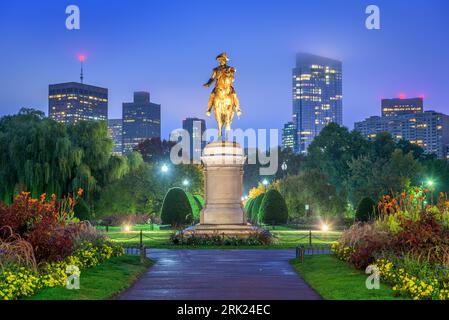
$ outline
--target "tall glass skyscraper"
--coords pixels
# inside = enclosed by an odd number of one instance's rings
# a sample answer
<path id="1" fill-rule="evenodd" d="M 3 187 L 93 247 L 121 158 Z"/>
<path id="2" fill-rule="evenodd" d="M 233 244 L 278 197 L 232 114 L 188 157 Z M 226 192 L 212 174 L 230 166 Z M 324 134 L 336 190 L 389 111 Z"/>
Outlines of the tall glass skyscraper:
<path id="1" fill-rule="evenodd" d="M 161 134 L 161 105 L 150 102 L 150 94 L 147 92 L 134 92 L 134 102 L 128 103 L 123 103 L 123 134 L 122 138 L 123 140 L 123 153 L 128 154 L 132 152 L 137 145 L 147 139 L 154 138 L 160 138 Z"/>
<path id="2" fill-rule="evenodd" d="M 342 63 L 339 61 L 315 55 L 304 53 L 298 53 L 296 57 L 296 66 L 293 70 L 293 122 L 296 124 L 297 132 L 296 152 L 306 153 L 309 145 L 325 126 L 331 123 L 336 123 L 342 126 Z"/>
<path id="3" fill-rule="evenodd" d="M 70 83 L 65 83 L 49 85 L 49 112 L 49 117 L 61 123 L 72 124 L 82 121 L 102 120 L 106 121 L 108 114 L 108 89 L 90 85 L 74 82 L 68 82 Z"/>

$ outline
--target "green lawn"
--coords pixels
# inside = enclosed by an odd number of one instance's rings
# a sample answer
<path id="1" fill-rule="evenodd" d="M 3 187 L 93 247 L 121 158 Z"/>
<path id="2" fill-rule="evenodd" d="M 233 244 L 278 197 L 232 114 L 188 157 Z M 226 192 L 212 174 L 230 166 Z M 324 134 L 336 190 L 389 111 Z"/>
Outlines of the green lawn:
<path id="1" fill-rule="evenodd" d="M 290 261 L 297 272 L 304 278 L 306 282 L 320 294 L 324 299 L 333 300 L 387 300 L 400 299 L 393 296 L 393 292 L 389 286 L 381 283 L 379 290 L 367 290 L 365 283 L 368 275 L 344 262 L 331 255 L 306 255 L 303 264 L 296 259 Z"/>
<path id="2" fill-rule="evenodd" d="M 126 255 L 119 257 L 113 258 L 96 267 L 81 271 L 80 282 L 80 290 L 69 290 L 64 287 L 50 288 L 42 290 L 40 293 L 29 298 L 31 300 L 100 300 L 113 298 L 114 296 L 130 286 L 139 276 L 151 266 L 151 260 L 147 259 L 144 264 L 140 264 L 140 256 L 135 256 Z"/>
<path id="3" fill-rule="evenodd" d="M 240 246 L 237 248 L 273 248 L 278 249 L 295 248 L 297 245 L 309 243 L 309 231 L 305 230 L 271 230 L 276 239 L 274 244 L 270 246 Z M 170 235 L 174 232 L 171 230 L 167 230 L 149 231 L 143 230 L 143 241 L 146 247 L 153 248 L 179 248 L 181 249 L 188 248 L 187 246 L 176 246 L 169 242 Z M 136 247 L 139 245 L 140 231 L 134 229 L 129 232 L 124 232 L 119 229 L 115 230 L 111 228 L 107 235 L 111 240 L 122 244 L 126 247 Z M 318 231 L 312 231 L 312 244 L 318 245 L 329 244 L 337 240 L 340 236 L 342 232 L 336 231 L 330 231 L 326 232 Z M 206 247 L 193 246 L 189 248 L 213 248 L 210 246 Z M 236 248 L 232 246 L 215 247 L 216 248 Z"/>

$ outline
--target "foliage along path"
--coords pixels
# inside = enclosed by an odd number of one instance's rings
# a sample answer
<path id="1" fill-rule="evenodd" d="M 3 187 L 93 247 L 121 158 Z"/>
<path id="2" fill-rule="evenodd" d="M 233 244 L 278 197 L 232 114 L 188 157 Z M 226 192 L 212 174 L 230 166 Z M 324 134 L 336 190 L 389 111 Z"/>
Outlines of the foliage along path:
<path id="1" fill-rule="evenodd" d="M 213 300 L 235 299 L 246 300 L 268 300 L 272 299 L 303 300 L 321 299 L 319 295 L 306 284 L 289 263 L 295 254 L 294 250 L 178 250 L 154 249 L 149 251 L 149 257 L 156 261 L 155 265 L 145 274 L 129 289 L 119 296 L 118 299 L 154 300 L 158 299 Z"/>

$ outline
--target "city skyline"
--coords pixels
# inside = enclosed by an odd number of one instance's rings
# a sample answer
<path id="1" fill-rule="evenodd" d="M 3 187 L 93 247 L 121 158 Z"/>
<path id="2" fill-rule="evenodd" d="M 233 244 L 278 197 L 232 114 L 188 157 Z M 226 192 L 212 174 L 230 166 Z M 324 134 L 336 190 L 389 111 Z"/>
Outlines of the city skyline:
<path id="1" fill-rule="evenodd" d="M 315 5 L 312 1 L 284 1 L 279 5 L 250 1 L 239 3 L 231 1 L 228 7 L 234 14 L 234 24 L 223 30 L 207 24 L 210 11 L 220 15 L 217 5 L 201 1 L 190 3 L 171 1 L 160 3 L 140 3 L 124 7 L 117 3 L 77 1 L 81 11 L 81 31 L 69 31 L 64 28 L 65 4 L 55 5 L 48 1 L 5 4 L 0 17 L 0 29 L 5 31 L 5 50 L 0 65 L 5 76 L 0 81 L 0 115 L 16 113 L 22 107 L 35 107 L 43 111 L 48 109 L 46 87 L 51 83 L 79 81 L 79 63 L 76 59 L 78 54 L 85 53 L 85 83 L 109 89 L 109 118 L 120 118 L 122 102 L 127 101 L 130 93 L 141 90 L 152 91 L 155 100 L 162 105 L 162 137 L 167 138 L 170 131 L 179 127 L 179 120 L 188 117 L 204 117 L 208 92 L 200 86 L 207 79 L 216 54 L 226 49 L 236 70 L 236 88 L 241 95 L 243 117 L 235 124 L 242 128 L 281 128 L 291 117 L 291 69 L 294 65 L 296 52 L 308 52 L 343 61 L 344 66 L 343 91 L 344 99 L 343 124 L 352 130 L 354 123 L 378 113 L 378 105 L 383 97 L 397 97 L 404 93 L 408 96 L 425 96 L 427 108 L 449 114 L 449 94 L 443 89 L 449 86 L 445 70 L 449 69 L 449 62 L 443 58 L 449 54 L 449 44 L 441 40 L 449 24 L 443 13 L 449 6 L 448 2 L 434 0 L 432 7 L 419 0 L 412 10 L 405 1 L 378 1 L 382 19 L 381 30 L 370 31 L 364 27 L 366 3 L 362 1 L 341 6 L 334 1 L 325 1 Z M 306 12 L 320 10 L 320 16 L 308 17 Z M 99 19 L 107 19 L 105 25 L 96 23 Z M 212 36 L 220 31 L 220 42 Z M 27 21 L 37 21 L 31 29 Z M 436 60 L 439 68 L 433 67 Z M 156 11 L 158 16 L 151 19 Z M 180 9 L 183 15 L 176 14 Z"/>

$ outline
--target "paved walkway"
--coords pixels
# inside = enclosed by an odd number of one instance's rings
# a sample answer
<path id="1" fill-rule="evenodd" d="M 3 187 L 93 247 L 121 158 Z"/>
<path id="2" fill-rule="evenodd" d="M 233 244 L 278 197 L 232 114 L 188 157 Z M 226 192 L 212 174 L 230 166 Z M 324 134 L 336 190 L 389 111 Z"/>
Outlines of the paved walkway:
<path id="1" fill-rule="evenodd" d="M 295 256 L 294 250 L 178 250 L 152 249 L 149 256 L 156 261 L 155 265 L 147 272 L 130 288 L 117 298 L 122 299 L 148 300 L 165 299 L 206 300 L 223 300 L 227 299 L 248 300 L 301 300 L 320 299 L 319 295 L 307 285 L 301 277 L 297 274 L 288 261 Z"/>

